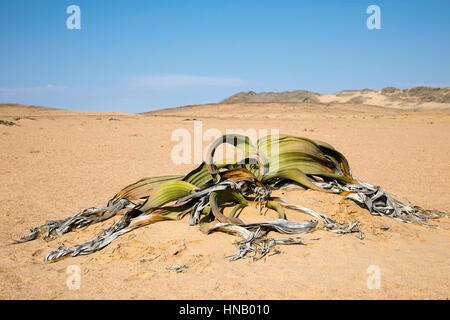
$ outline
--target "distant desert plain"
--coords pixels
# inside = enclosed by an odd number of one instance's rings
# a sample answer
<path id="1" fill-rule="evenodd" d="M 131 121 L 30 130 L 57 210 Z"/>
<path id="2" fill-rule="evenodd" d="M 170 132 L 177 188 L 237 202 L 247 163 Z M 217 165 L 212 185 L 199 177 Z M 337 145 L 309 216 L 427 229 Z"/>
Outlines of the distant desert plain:
<path id="1" fill-rule="evenodd" d="M 450 222 L 448 216 L 432 221 L 439 229 L 404 223 L 385 217 L 373 216 L 366 210 L 339 195 L 310 191 L 279 191 L 280 195 L 290 201 L 326 214 L 339 222 L 360 221 L 365 238 L 361 240 L 353 235 L 340 235 L 320 230 L 301 236 L 306 245 L 277 246 L 281 252 L 256 262 L 246 259 L 230 262 L 226 257 L 235 254 L 237 237 L 221 233 L 206 235 L 186 221 L 164 221 L 135 230 L 119 237 L 104 249 L 89 255 L 70 257 L 51 264 L 44 263 L 43 258 L 60 245 L 73 246 L 90 240 L 113 222 L 109 220 L 67 234 L 52 241 L 37 240 L 22 244 L 11 245 L 12 241 L 26 235 L 30 229 L 51 220 L 63 219 L 87 207 L 102 206 L 123 187 L 144 177 L 186 173 L 199 164 L 175 164 L 170 154 L 177 142 L 172 139 L 173 130 L 184 129 L 193 134 L 195 125 L 201 124 L 201 130 L 216 129 L 223 133 L 229 130 L 264 129 L 328 142 L 347 157 L 354 175 L 361 181 L 377 184 L 393 194 L 405 197 L 415 205 L 448 212 L 450 208 L 450 89 L 421 87 L 403 90 L 390 87 L 379 91 L 367 89 L 342 91 L 334 94 L 322 95 L 303 90 L 280 93 L 241 92 L 219 103 L 172 108 L 140 114 L 74 111 L 12 104 L 0 104 L 0 299 L 450 299 Z M 276 219 L 273 212 L 261 217 L 255 207 L 246 209 L 241 217 L 246 222 Z M 73 290 L 68 284 L 70 265 L 80 269 L 80 288 Z M 288 209 L 287 218 L 294 221 L 308 221 L 311 217 Z M 375 288 L 368 285 L 374 265 L 379 272 L 380 286 Z M 211 141 L 202 141 L 205 149 Z M 174 271 L 173 265 L 184 267 Z"/>

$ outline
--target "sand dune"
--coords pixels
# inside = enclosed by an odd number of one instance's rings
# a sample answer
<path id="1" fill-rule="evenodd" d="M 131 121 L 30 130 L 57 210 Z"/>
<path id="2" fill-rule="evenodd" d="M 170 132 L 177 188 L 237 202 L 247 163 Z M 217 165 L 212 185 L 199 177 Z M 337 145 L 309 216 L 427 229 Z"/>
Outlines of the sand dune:
<path id="1" fill-rule="evenodd" d="M 401 223 L 388 218 L 370 216 L 367 211 L 340 196 L 309 191 L 283 192 L 282 196 L 293 202 L 323 212 L 341 222 L 359 219 L 365 234 L 364 241 L 350 235 L 339 236 L 322 230 L 303 236 L 306 246 L 279 246 L 281 253 L 252 264 L 251 260 L 227 261 L 226 257 L 235 253 L 235 237 L 221 233 L 205 235 L 185 221 L 161 222 L 121 236 L 104 249 L 91 255 L 68 258 L 52 264 L 43 264 L 43 257 L 62 242 L 69 247 L 90 240 L 113 221 L 101 223 L 48 242 L 38 240 L 20 245 L 8 245 L 11 241 L 25 235 L 29 229 L 48 220 L 64 218 L 87 207 L 103 205 L 121 188 L 143 177 L 184 173 L 197 165 L 174 165 L 169 154 L 177 142 L 171 141 L 172 131 L 181 128 L 193 133 L 193 118 L 201 121 L 203 132 L 213 128 L 225 133 L 227 129 L 277 129 L 281 132 L 326 141 L 345 154 L 354 173 L 360 180 L 381 185 L 392 193 L 404 196 L 419 206 L 450 211 L 450 165 L 450 110 L 431 110 L 432 106 L 441 102 L 422 102 L 422 112 L 393 100 L 391 106 L 384 105 L 390 96 L 371 91 L 318 97 L 319 102 L 293 103 L 235 102 L 169 109 L 143 114 L 81 112 L 17 105 L 0 105 L 0 120 L 12 122 L 17 125 L 0 125 L 0 243 L 0 299 L 9 299 L 309 299 L 390 299 L 427 298 L 448 299 L 450 290 L 450 225 L 448 217 L 436 222 L 442 229 L 435 229 Z M 69 290 L 66 283 L 69 276 L 66 271 L 73 264 L 81 269 L 81 289 Z M 380 267 L 381 289 L 367 288 L 368 268 L 372 265 Z M 260 216 L 255 208 L 248 208 L 241 217 L 246 222 L 275 219 L 275 215 Z M 288 218 L 295 221 L 308 221 L 310 216 L 288 211 Z M 172 265 L 186 266 L 182 273 L 169 270 Z M 359 96 L 367 98 L 362 106 Z M 390 227 L 384 232 L 382 226 Z"/>

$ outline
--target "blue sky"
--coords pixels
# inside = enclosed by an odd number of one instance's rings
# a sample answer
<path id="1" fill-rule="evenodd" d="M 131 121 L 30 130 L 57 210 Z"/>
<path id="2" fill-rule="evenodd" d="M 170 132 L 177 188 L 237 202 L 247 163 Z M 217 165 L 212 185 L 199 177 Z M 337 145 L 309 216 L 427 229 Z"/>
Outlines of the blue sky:
<path id="1" fill-rule="evenodd" d="M 323 93 L 329 93 L 345 89 L 382 88 L 388 86 L 403 88 L 425 85 L 439 87 L 450 85 L 450 0 L 332 1 L 248 1 L 195 1 L 55 0 L 0 0 L 0 102 L 19 103 L 82 110 L 141 112 L 167 107 L 219 101 L 239 91 L 282 91 L 302 89 Z M 81 30 L 68 30 L 66 8 L 73 3 L 81 8 Z M 381 8 L 381 30 L 369 30 L 366 25 L 368 6 L 375 4 Z"/>

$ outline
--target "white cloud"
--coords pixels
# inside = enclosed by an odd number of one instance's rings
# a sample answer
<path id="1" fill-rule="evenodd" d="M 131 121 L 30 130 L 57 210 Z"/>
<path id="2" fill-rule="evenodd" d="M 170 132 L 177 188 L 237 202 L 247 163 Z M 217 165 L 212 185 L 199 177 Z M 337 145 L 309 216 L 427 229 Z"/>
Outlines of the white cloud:
<path id="1" fill-rule="evenodd" d="M 129 85 L 137 87 L 160 88 L 178 87 L 201 86 L 230 87 L 236 87 L 241 86 L 245 83 L 241 79 L 235 78 L 215 77 L 191 75 L 171 74 L 173 75 L 161 75 L 141 76 L 133 77 L 129 79 Z"/>
<path id="2" fill-rule="evenodd" d="M 63 86 L 59 86 L 51 84 L 46 84 L 48 85 L 31 87 L 13 88 L 0 88 L 0 93 L 7 94 L 15 94 L 28 93 L 32 93 L 47 92 L 51 90 L 62 89 L 67 88 Z"/>

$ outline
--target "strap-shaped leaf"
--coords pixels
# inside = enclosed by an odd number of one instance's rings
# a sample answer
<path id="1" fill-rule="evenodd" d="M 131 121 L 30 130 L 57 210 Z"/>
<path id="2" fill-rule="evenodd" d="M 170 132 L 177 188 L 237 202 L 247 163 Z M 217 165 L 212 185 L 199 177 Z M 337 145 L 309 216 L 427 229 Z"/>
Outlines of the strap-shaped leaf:
<path id="1" fill-rule="evenodd" d="M 152 196 L 139 208 L 140 211 L 147 212 L 148 210 L 160 207 L 173 201 L 175 201 L 190 194 L 192 190 L 196 188 L 196 186 L 190 183 L 183 181 L 170 181 L 164 183 L 157 188 L 154 192 Z"/>
<path id="2" fill-rule="evenodd" d="M 136 202 L 138 199 L 150 196 L 153 191 L 160 185 L 165 182 L 170 181 L 179 180 L 184 176 L 176 175 L 172 175 L 170 176 L 166 176 L 145 178 L 127 186 L 120 191 L 108 202 L 108 206 L 117 203 L 121 199 L 126 199 L 132 202 Z"/>
<path id="3" fill-rule="evenodd" d="M 249 137 L 238 134 L 228 134 L 219 138 L 214 142 L 211 145 L 208 151 L 206 165 L 209 171 L 213 176 L 217 176 L 218 169 L 214 162 L 214 156 L 217 149 L 220 145 L 224 144 L 228 144 L 232 145 L 243 152 L 243 159 L 255 159 L 259 165 L 258 164 L 259 170 L 258 176 L 261 177 L 265 172 L 268 166 L 268 161 L 263 154 L 258 153 L 256 147 L 252 143 L 249 138 Z"/>
<path id="4" fill-rule="evenodd" d="M 183 179 L 183 181 L 190 183 L 196 186 L 201 189 L 213 183 L 213 177 L 209 171 L 205 162 L 201 162 L 203 163 L 198 167 L 186 175 Z"/>
<path id="5" fill-rule="evenodd" d="M 235 191 L 228 188 L 224 190 L 211 192 L 209 199 L 211 210 L 215 217 L 219 222 L 228 223 L 239 224 L 243 224 L 242 220 L 239 219 L 232 216 L 231 217 L 227 217 L 222 214 L 220 210 L 220 206 L 228 202 L 231 202 L 240 204 L 244 207 L 247 206 L 247 202 L 243 196 L 238 192 Z"/>
<path id="6" fill-rule="evenodd" d="M 329 144 L 325 142 L 317 140 L 315 140 L 316 143 L 324 153 L 327 157 L 335 161 L 339 164 L 339 166 L 345 175 L 351 178 L 352 176 L 350 168 L 348 161 L 343 154 L 338 151 L 333 147 Z M 354 181 L 348 183 L 353 183 L 357 181 L 352 180 Z"/>
<path id="7" fill-rule="evenodd" d="M 287 179 L 295 182 L 310 189 L 315 190 L 321 191 L 322 189 L 314 184 L 311 178 L 310 178 L 300 170 L 295 168 L 289 168 L 287 169 L 282 169 L 275 173 L 264 176 L 262 180 L 263 184 L 269 184 L 273 185 L 275 183 L 280 179 Z"/>

